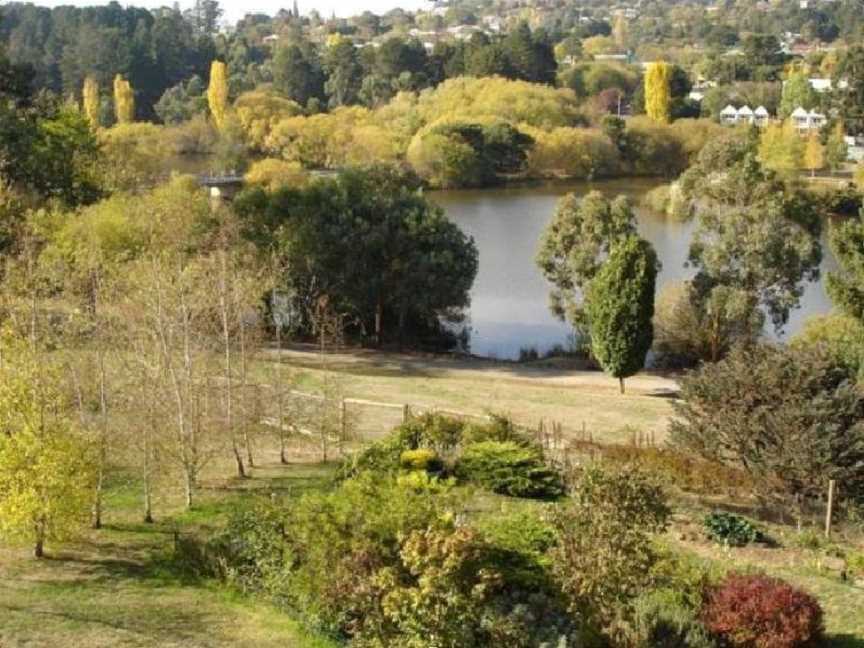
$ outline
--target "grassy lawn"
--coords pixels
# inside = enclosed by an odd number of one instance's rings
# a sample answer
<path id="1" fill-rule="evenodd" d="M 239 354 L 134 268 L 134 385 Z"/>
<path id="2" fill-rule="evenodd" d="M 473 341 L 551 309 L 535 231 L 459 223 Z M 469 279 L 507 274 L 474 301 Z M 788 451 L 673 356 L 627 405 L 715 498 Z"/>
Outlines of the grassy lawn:
<path id="1" fill-rule="evenodd" d="M 220 525 L 234 507 L 250 504 L 257 495 L 277 491 L 297 493 L 327 483 L 329 467 L 272 465 L 258 469 L 254 478 L 241 483 L 211 477 L 194 512 L 182 513 L 173 497 L 163 504 L 162 515 L 154 525 L 139 524 L 136 485 L 122 479 L 113 484 L 107 504 L 105 529 L 90 532 L 74 543 L 48 547 L 48 559 L 36 562 L 25 549 L 0 548 L 0 646 L 4 647 L 63 647 L 88 648 L 115 646 L 294 648 L 332 648 L 333 643 L 307 634 L 291 617 L 267 604 L 233 593 L 216 583 L 181 577 L 169 565 L 174 532 L 205 532 Z"/>
<path id="2" fill-rule="evenodd" d="M 565 435 L 578 436 L 584 430 L 598 440 L 609 442 L 629 440 L 631 427 L 654 435 L 658 441 L 664 436 L 671 409 L 670 398 L 676 391 L 674 380 L 660 376 L 642 374 L 630 379 L 626 395 L 619 394 L 617 380 L 595 371 L 580 371 L 564 361 L 522 364 L 477 360 L 463 360 L 431 356 L 362 352 L 340 353 L 327 356 L 324 365 L 316 352 L 300 349 L 283 352 L 284 360 L 294 373 L 299 390 L 314 392 L 320 389 L 326 373 L 335 374 L 346 397 L 410 405 L 414 411 L 439 408 L 480 415 L 492 412 L 510 415 L 517 423 L 535 427 L 540 421 L 560 423 Z M 399 409 L 350 405 L 349 410 L 360 434 L 366 439 L 380 437 L 402 420 Z M 273 380 L 273 362 L 259 362 L 256 368 L 260 382 Z"/>

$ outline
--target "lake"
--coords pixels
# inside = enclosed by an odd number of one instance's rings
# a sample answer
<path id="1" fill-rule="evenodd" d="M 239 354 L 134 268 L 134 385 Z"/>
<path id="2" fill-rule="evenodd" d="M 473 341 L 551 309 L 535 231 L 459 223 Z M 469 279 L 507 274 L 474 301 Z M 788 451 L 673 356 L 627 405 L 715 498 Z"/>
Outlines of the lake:
<path id="1" fill-rule="evenodd" d="M 553 183 L 536 186 L 521 186 L 481 190 L 456 190 L 435 192 L 430 195 L 466 233 L 474 237 L 479 253 L 479 271 L 473 288 L 469 319 L 471 334 L 471 352 L 478 355 L 507 359 L 517 359 L 521 347 L 533 347 L 542 352 L 558 344 L 567 345 L 571 328 L 553 316 L 548 307 L 549 286 L 534 262 L 542 230 L 552 218 L 557 200 L 569 191 L 584 194 L 595 189 L 609 196 L 624 194 L 630 197 L 636 212 L 640 234 L 652 243 L 663 265 L 658 281 L 658 291 L 669 282 L 677 282 L 690 278 L 694 271 L 685 267 L 694 222 L 680 222 L 642 207 L 641 197 L 659 183 L 653 180 L 628 179 L 590 183 Z M 800 308 L 793 312 L 782 337 L 787 337 L 800 329 L 807 317 L 830 312 L 832 305 L 821 280 L 807 285 Z M 825 241 L 822 277 L 836 266 Z M 775 337 L 773 330 L 766 330 L 767 335 Z"/>

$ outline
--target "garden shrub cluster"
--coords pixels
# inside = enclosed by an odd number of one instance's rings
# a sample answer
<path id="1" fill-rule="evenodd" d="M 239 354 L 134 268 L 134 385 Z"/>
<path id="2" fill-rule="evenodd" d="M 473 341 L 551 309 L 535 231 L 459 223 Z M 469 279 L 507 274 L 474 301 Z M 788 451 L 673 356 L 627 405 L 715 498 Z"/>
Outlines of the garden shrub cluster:
<path id="1" fill-rule="evenodd" d="M 725 512 L 714 512 L 705 517 L 703 525 L 709 538 L 725 545 L 739 547 L 761 540 L 763 537 L 760 531 L 749 521 L 739 516 Z"/>
<path id="2" fill-rule="evenodd" d="M 541 503 L 502 499 L 502 510 L 485 510 L 460 483 L 473 483 L 495 491 L 534 497 L 565 493 L 561 476 L 547 468 L 537 446 L 504 417 L 470 424 L 433 413 L 410 420 L 343 467 L 341 478 L 328 490 L 311 492 L 290 501 L 272 499 L 234 516 L 223 533 L 189 554 L 199 572 L 211 572 L 292 612 L 312 628 L 354 648 L 425 647 L 474 648 L 506 645 L 515 648 L 580 647 L 708 648 L 726 646 L 764 648 L 804 648 L 821 636 L 821 611 L 810 597 L 779 581 L 732 575 L 723 581 L 698 561 L 665 549 L 656 539 L 667 527 L 671 513 L 662 487 L 637 466 L 589 462 L 567 477 L 567 498 Z"/>
<path id="3" fill-rule="evenodd" d="M 461 482 L 474 484 L 496 493 L 509 496 L 542 499 L 555 499 L 564 493 L 563 476 L 546 462 L 542 449 L 505 417 L 494 416 L 487 422 L 468 422 L 436 413 L 428 413 L 409 420 L 397 427 L 391 435 L 348 460 L 340 472 L 345 478 L 367 471 L 394 474 L 407 471 L 423 471 L 456 478 Z"/>

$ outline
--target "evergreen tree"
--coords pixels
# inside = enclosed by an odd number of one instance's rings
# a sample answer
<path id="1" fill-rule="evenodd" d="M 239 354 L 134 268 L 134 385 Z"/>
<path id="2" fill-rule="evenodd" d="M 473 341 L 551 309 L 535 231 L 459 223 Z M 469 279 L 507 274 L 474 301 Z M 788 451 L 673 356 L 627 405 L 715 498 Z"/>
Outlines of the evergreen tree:
<path id="1" fill-rule="evenodd" d="M 114 80 L 114 92 L 115 112 L 116 118 L 118 123 L 132 123 L 135 119 L 135 101 L 134 92 L 128 80 L 124 79 L 121 75 L 117 75 Z"/>
<path id="2" fill-rule="evenodd" d="M 650 243 L 632 234 L 615 244 L 608 259 L 589 286 L 587 297 L 587 309 L 589 320 L 592 352 L 605 371 L 618 378 L 622 395 L 624 392 L 624 379 L 636 373 L 644 367 L 645 358 L 653 342 L 653 326 L 655 283 L 660 264 Z"/>
<path id="3" fill-rule="evenodd" d="M 671 120 L 671 84 L 672 68 L 668 63 L 660 61 L 649 64 L 645 74 L 644 82 L 645 106 L 647 115 L 654 121 L 665 123 Z"/>
<path id="4" fill-rule="evenodd" d="M 858 218 L 846 221 L 832 230 L 830 238 L 831 247 L 839 265 L 839 271 L 827 274 L 827 290 L 833 301 L 842 311 L 864 323 L 864 209 Z"/>
<path id="5" fill-rule="evenodd" d="M 211 65 L 210 80 L 207 93 L 208 106 L 212 115 L 217 128 L 221 130 L 224 128 L 226 118 L 228 110 L 228 92 L 227 67 L 223 61 L 214 60 Z"/>

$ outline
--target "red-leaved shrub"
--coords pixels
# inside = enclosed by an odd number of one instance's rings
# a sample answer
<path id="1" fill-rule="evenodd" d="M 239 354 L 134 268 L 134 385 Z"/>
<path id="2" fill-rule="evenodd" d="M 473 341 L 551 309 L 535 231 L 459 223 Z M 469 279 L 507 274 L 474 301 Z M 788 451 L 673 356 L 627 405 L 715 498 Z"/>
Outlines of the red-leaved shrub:
<path id="1" fill-rule="evenodd" d="M 824 630 L 822 609 L 816 600 L 810 595 L 781 580 L 759 575 L 733 574 L 726 577 L 723 582 L 707 591 L 701 613 L 701 618 L 708 631 L 719 638 L 725 645 L 735 648 L 806 648 L 820 645 Z"/>

